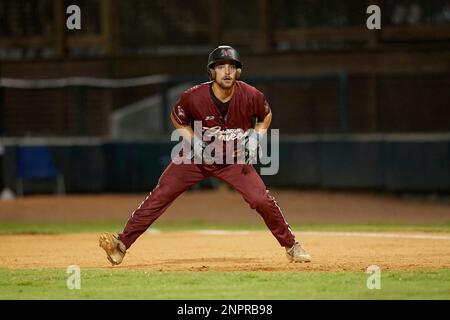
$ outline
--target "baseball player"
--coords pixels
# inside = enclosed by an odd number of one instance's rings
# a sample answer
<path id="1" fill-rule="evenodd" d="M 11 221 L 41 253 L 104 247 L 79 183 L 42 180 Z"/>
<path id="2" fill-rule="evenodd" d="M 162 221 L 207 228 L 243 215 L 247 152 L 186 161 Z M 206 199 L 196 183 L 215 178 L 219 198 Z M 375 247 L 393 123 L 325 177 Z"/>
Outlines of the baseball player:
<path id="1" fill-rule="evenodd" d="M 181 194 L 195 184 L 209 177 L 214 177 L 223 181 L 239 192 L 252 209 L 256 209 L 280 245 L 286 249 L 286 255 L 289 260 L 295 262 L 311 262 L 311 257 L 295 238 L 275 198 L 269 194 L 264 183 L 251 164 L 257 156 L 260 147 L 257 143 L 247 144 L 245 151 L 245 163 L 221 164 L 207 162 L 202 156 L 207 143 L 206 139 L 193 130 L 192 122 L 201 121 L 203 131 L 214 128 L 215 138 L 224 140 L 237 139 L 236 131 L 245 132 L 254 127 L 257 135 L 265 135 L 272 118 L 271 110 L 263 93 L 239 79 L 242 71 L 242 64 L 238 52 L 230 46 L 219 46 L 209 54 L 207 66 L 210 81 L 193 87 L 185 91 L 172 109 L 171 119 L 175 127 L 183 132 L 183 136 L 193 147 L 193 152 L 188 157 L 193 160 L 200 158 L 200 162 L 176 163 L 172 160 L 161 176 L 157 185 L 130 217 L 123 231 L 119 234 L 105 233 L 100 235 L 99 244 L 106 252 L 108 260 L 115 266 L 121 263 L 128 249 L 172 203 Z M 253 122 L 254 116 L 257 120 L 255 127 Z"/>

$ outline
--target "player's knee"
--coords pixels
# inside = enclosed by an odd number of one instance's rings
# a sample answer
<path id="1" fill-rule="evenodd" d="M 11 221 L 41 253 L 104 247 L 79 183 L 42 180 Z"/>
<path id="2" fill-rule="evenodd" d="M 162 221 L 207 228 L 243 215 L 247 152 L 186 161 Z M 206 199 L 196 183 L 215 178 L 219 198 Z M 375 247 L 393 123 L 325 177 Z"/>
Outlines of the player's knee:
<path id="1" fill-rule="evenodd" d="M 160 184 L 154 190 L 151 195 L 152 199 L 153 202 L 157 204 L 163 204 L 170 200 L 171 199 L 170 194 L 171 196 L 171 190 L 166 185 L 162 184 Z"/>
<path id="2" fill-rule="evenodd" d="M 254 209 L 260 210 L 269 205 L 267 197 L 265 195 L 261 195 L 256 197 L 255 196 L 252 200 L 251 198 L 250 205 L 253 210 Z"/>

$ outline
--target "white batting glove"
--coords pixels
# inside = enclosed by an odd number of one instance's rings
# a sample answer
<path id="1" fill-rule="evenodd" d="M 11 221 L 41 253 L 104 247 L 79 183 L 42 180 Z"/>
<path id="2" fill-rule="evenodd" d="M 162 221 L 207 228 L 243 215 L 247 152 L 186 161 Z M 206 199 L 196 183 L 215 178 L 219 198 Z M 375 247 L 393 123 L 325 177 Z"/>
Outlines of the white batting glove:
<path id="1" fill-rule="evenodd" d="M 245 158 L 245 162 L 247 165 L 252 164 L 256 164 L 257 162 L 258 154 L 261 158 L 262 152 L 262 150 L 260 146 L 260 141 L 262 138 L 261 134 L 253 133 L 246 139 L 245 146 L 245 153 L 246 157 Z"/>
<path id="2" fill-rule="evenodd" d="M 201 162 L 203 159 L 203 151 L 206 146 L 206 143 L 196 137 L 195 136 L 192 142 L 191 141 L 191 146 L 192 148 L 188 157 L 188 159 L 192 160 L 197 159 Z"/>

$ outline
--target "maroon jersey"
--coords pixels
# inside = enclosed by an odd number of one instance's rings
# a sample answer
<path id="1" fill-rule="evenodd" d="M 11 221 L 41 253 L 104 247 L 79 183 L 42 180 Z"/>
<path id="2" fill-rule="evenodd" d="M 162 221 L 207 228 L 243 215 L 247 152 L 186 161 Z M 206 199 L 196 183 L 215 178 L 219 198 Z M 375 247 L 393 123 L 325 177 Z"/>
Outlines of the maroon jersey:
<path id="1" fill-rule="evenodd" d="M 234 94 L 230 101 L 228 111 L 225 117 L 222 116 L 219 110 L 213 101 L 210 92 L 211 81 L 193 87 L 185 91 L 172 109 L 172 114 L 177 123 L 183 126 L 192 125 L 193 121 L 201 121 L 203 130 L 204 131 L 212 127 L 218 133 L 217 136 L 222 140 L 234 139 L 237 130 L 246 131 L 252 127 L 253 117 L 256 116 L 258 121 L 262 121 L 270 111 L 269 105 L 263 93 L 242 81 L 236 81 Z"/>

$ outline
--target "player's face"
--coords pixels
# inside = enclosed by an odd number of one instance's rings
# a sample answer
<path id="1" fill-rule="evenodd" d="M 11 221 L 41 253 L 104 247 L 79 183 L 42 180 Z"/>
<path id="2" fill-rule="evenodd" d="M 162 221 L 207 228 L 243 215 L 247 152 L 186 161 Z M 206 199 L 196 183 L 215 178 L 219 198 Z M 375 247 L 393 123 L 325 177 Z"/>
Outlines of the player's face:
<path id="1" fill-rule="evenodd" d="M 218 85 L 222 88 L 224 89 L 228 89 L 232 88 L 236 81 L 236 67 L 234 63 L 232 62 L 226 62 L 224 63 L 216 64 L 215 69 L 216 76 L 215 80 Z"/>

